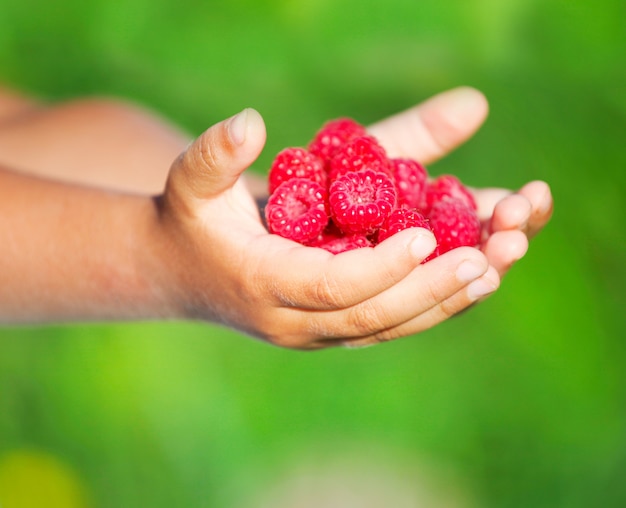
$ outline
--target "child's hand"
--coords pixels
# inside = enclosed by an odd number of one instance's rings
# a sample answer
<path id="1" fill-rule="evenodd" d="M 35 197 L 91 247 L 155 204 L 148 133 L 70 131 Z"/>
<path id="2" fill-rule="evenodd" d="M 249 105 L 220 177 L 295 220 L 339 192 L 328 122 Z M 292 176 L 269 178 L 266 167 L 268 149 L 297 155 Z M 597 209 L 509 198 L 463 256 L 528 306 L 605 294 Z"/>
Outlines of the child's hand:
<path id="1" fill-rule="evenodd" d="M 419 264 L 436 247 L 432 234 L 422 229 L 408 229 L 375 246 L 334 255 L 321 249 L 306 247 L 267 232 L 262 224 L 256 204 L 239 175 L 259 156 L 266 138 L 262 118 L 253 110 L 247 110 L 208 129 L 173 165 L 164 195 L 157 198 L 159 213 L 154 238 L 158 257 L 164 265 L 159 283 L 178 317 L 217 321 L 280 346 L 307 349 L 336 345 L 363 346 L 413 334 L 434 326 L 497 289 L 502 275 L 527 249 L 526 231 L 534 233 L 544 225 L 550 212 L 544 210 L 550 193 L 544 184 L 534 183 L 499 202 L 508 192 L 500 190 L 477 191 L 480 211 L 485 221 L 486 238 L 483 249 L 457 248 L 423 265 Z M 404 153 L 427 163 L 444 154 L 470 136 L 486 116 L 486 102 L 477 92 L 463 89 L 438 96 L 421 106 L 373 126 L 372 130 L 394 155 Z"/>
<path id="2" fill-rule="evenodd" d="M 487 116 L 488 106 L 483 95 L 471 88 L 459 88 L 439 95 L 420 105 L 375 124 L 369 130 L 384 144 L 391 156 L 413 158 L 425 163 L 430 163 L 444 156 L 473 133 Z M 501 276 L 526 253 L 529 240 L 545 226 L 551 217 L 553 205 L 550 189 L 546 182 L 534 181 L 525 185 L 517 192 L 499 188 L 473 189 L 478 206 L 478 214 L 484 226 L 482 249 L 492 266 L 496 268 Z"/>

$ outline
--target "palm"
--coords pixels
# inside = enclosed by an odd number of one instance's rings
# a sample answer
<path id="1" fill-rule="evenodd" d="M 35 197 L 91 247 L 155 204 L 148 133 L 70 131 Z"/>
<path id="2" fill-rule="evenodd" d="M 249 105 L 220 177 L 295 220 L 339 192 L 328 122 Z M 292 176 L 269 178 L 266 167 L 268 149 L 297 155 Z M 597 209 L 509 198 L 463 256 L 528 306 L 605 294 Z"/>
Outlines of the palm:
<path id="1" fill-rule="evenodd" d="M 370 129 L 383 143 L 392 155 L 411 157 L 428 164 L 444 156 L 466 140 L 477 130 L 487 116 L 488 106 L 483 96 L 473 89 L 461 89 L 441 94 L 416 107 L 373 125 Z M 515 261 L 523 256 L 527 248 L 527 240 L 540 231 L 549 219 L 552 209 L 552 202 L 548 186 L 542 182 L 531 182 L 515 193 L 505 189 L 474 189 L 479 216 L 484 225 L 484 241 L 481 247 L 493 267 L 503 276 Z M 463 102 L 462 107 L 457 107 L 459 102 Z"/>
<path id="2" fill-rule="evenodd" d="M 525 253 L 528 237 L 541 229 L 549 217 L 551 200 L 547 186 L 540 182 L 530 183 L 515 194 L 503 189 L 479 190 L 475 193 L 485 230 L 485 240 L 480 251 L 470 248 L 455 249 L 424 264 L 419 264 L 435 247 L 434 237 L 422 230 L 407 229 L 370 249 L 357 249 L 336 256 L 322 249 L 312 249 L 269 233 L 264 226 L 255 201 L 240 175 L 259 156 L 265 141 L 265 126 L 258 113 L 248 112 L 245 140 L 236 150 L 226 134 L 231 124 L 227 121 L 212 128 L 200 137 L 173 167 L 165 196 L 165 214 L 173 217 L 178 227 L 172 233 L 182 238 L 180 255 L 193 270 L 193 276 L 182 281 L 188 303 L 197 316 L 221 321 L 280 345 L 301 348 L 322 347 L 335 344 L 364 345 L 412 334 L 431 327 L 463 309 L 497 288 L 501 276 Z M 442 157 L 471 136 L 486 117 L 487 105 L 481 94 L 469 88 L 440 94 L 419 106 L 371 126 L 370 130 L 393 157 L 409 157 L 428 163 Z"/>
<path id="3" fill-rule="evenodd" d="M 427 164 L 443 157 L 465 141 L 478 129 L 486 117 L 488 109 L 487 103 L 482 95 L 471 89 L 444 93 L 418 106 L 370 126 L 369 131 L 379 139 L 391 156 L 413 158 Z M 551 210 L 551 200 L 548 186 L 540 182 L 534 182 L 525 186 L 516 194 L 506 189 L 494 188 L 473 190 L 478 206 L 478 212 L 484 228 L 482 250 L 501 276 L 505 274 L 515 261 L 523 256 L 527 248 L 527 241 L 543 227 L 549 218 Z M 264 251 L 279 257 L 279 251 L 290 250 L 295 246 L 273 235 L 269 238 L 260 238 L 265 232 L 252 196 L 243 185 L 235 185 L 227 201 L 237 204 L 239 221 L 238 235 L 246 231 L 262 241 Z M 471 107 L 457 108 L 459 99 L 471 103 Z"/>
<path id="4" fill-rule="evenodd" d="M 370 126 L 369 131 L 379 139 L 391 156 L 413 158 L 427 165 L 443 157 L 469 138 L 480 126 L 486 117 L 488 109 L 487 103 L 482 95 L 470 88 L 442 94 L 418 106 Z M 484 225 L 483 244 L 481 248 L 501 276 L 505 273 L 515 260 L 523 256 L 527 247 L 527 239 L 535 235 L 545 224 L 549 218 L 551 210 L 551 201 L 549 188 L 541 182 L 534 182 L 525 186 L 516 194 L 506 189 L 494 188 L 473 190 L 478 206 L 479 216 Z M 258 217 L 257 213 L 252 211 L 251 197 L 238 191 L 238 201 L 246 208 L 248 217 Z M 258 233 L 259 220 L 254 220 L 255 225 L 249 224 L 250 230 Z M 471 107 L 457 108 L 459 100 L 466 101 Z"/>

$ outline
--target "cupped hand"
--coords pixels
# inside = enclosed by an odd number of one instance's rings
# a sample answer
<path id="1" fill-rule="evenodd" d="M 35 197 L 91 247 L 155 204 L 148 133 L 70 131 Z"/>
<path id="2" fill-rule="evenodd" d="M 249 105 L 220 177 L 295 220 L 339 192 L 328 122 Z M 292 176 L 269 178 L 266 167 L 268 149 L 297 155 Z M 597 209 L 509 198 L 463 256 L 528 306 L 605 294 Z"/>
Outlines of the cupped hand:
<path id="1" fill-rule="evenodd" d="M 488 113 L 488 104 L 483 95 L 473 88 L 461 87 L 441 94 L 420 105 L 384 120 L 370 127 L 370 131 L 379 138 L 392 156 L 413 158 L 425 164 L 431 163 L 444 156 L 466 139 L 481 125 Z M 550 188 L 544 181 L 531 181 L 516 191 L 500 188 L 472 189 L 478 206 L 478 213 L 483 225 L 483 239 L 481 248 L 492 266 L 503 276 L 517 260 L 523 257 L 528 248 L 528 240 L 537 234 L 548 222 L 552 214 L 553 204 Z"/>
<path id="2" fill-rule="evenodd" d="M 320 248 L 306 247 L 267 232 L 261 221 L 257 207 L 241 176 L 260 154 L 267 134 L 259 113 L 249 109 L 208 129 L 173 163 L 164 194 L 156 199 L 159 220 L 155 232 L 155 244 L 168 275 L 163 277 L 162 287 L 176 316 L 218 322 L 285 348 L 312 349 L 337 345 L 364 346 L 418 333 L 447 319 L 498 288 L 501 275 L 526 252 L 528 237 L 542 228 L 549 216 L 545 203 L 551 199 L 546 185 L 535 181 L 515 194 L 501 189 L 475 191 L 485 231 L 483 249 L 457 248 L 424 264 L 420 263 L 436 248 L 433 234 L 421 228 L 408 229 L 371 248 L 365 248 L 334 255 Z M 423 104 L 372 126 L 370 131 L 380 139 L 392 156 L 410 156 L 427 163 L 439 158 L 472 135 L 486 117 L 487 105 L 482 95 L 471 89 L 462 88 L 436 96 Z"/>

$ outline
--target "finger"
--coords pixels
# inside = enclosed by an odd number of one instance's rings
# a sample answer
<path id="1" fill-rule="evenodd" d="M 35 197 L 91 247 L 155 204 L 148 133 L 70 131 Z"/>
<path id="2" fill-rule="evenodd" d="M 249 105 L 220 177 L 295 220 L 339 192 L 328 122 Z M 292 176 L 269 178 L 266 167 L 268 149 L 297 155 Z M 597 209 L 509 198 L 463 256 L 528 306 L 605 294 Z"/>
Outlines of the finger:
<path id="1" fill-rule="evenodd" d="M 473 195 L 477 205 L 477 213 L 479 218 L 482 222 L 490 220 L 494 212 L 495 206 L 503 199 L 513 194 L 512 190 L 501 188 L 471 188 L 472 195 Z"/>
<path id="2" fill-rule="evenodd" d="M 393 327 L 368 336 L 343 340 L 317 341 L 321 344 L 343 346 L 349 348 L 362 348 L 417 334 L 427 330 L 439 324 L 492 294 L 500 286 L 500 280 L 495 268 L 490 267 L 484 275 L 470 284 L 462 288 L 445 300 L 413 318 Z"/>
<path id="3" fill-rule="evenodd" d="M 532 210 L 532 206 L 529 200 L 521 194 L 511 194 L 498 202 L 494 208 L 492 217 L 489 222 L 489 233 L 516 229 L 522 231 L 526 231 L 527 229 Z"/>
<path id="4" fill-rule="evenodd" d="M 320 327 L 316 332 L 318 336 L 335 337 L 361 337 L 366 336 L 387 337 L 389 331 L 437 306 L 445 306 L 445 301 L 466 286 L 486 273 L 489 267 L 487 260 L 478 250 L 470 248 L 462 248 L 453 250 L 418 267 L 408 276 L 386 291 L 372 298 L 350 308 L 334 312 L 329 312 L 319 318 L 315 324 Z M 448 316 L 454 314 L 458 309 L 445 307 Z"/>
<path id="5" fill-rule="evenodd" d="M 502 231 L 492 234 L 482 246 L 481 249 L 489 261 L 489 262 L 497 271 L 500 277 L 504 276 L 514 263 L 521 259 L 526 253 L 528 249 L 528 238 L 522 231 L 516 230 L 510 230 L 508 231 Z"/>
<path id="6" fill-rule="evenodd" d="M 539 232 L 548 222 L 553 212 L 553 202 L 549 186 L 544 181 L 534 181 L 525 185 L 517 192 L 499 188 L 471 189 L 478 205 L 478 215 L 480 220 L 486 224 L 488 232 L 499 231 L 510 229 L 519 229 L 525 232 L 531 238 Z"/>
<path id="7" fill-rule="evenodd" d="M 448 307 L 445 303 L 451 296 L 483 276 L 490 269 L 485 256 L 475 249 L 461 248 L 452 251 L 414 269 L 409 275 L 387 290 L 367 300 L 348 308 L 326 312 L 296 311 L 286 315 L 280 322 L 289 329 L 304 330 L 306 340 L 324 338 L 333 340 L 374 336 L 387 337 L 388 332 L 424 313 L 435 307 L 440 307 L 449 317 L 487 292 L 495 290 L 495 286 L 485 287 L 479 295 L 477 291 L 469 293 L 465 292 L 467 302 L 456 301 L 454 307 Z"/>
<path id="8" fill-rule="evenodd" d="M 440 158 L 468 139 L 483 123 L 488 113 L 488 104 L 481 92 L 469 87 L 460 87 L 437 95 L 417 106 L 375 124 L 369 128 L 370 133 L 377 137 L 392 157 L 406 157 L 415 159 L 423 163 L 430 163 Z"/>
<path id="9" fill-rule="evenodd" d="M 288 240 L 272 235 L 259 238 L 259 251 L 266 254 L 258 267 L 251 267 L 256 274 L 263 277 L 259 282 L 269 294 L 273 295 L 281 306 L 304 309 L 320 310 L 343 309 L 364 301 L 384 291 L 404 278 L 434 250 L 436 242 L 431 232 L 421 228 L 410 228 L 391 237 L 372 248 L 362 248 L 334 255 L 322 249 L 300 246 Z"/>
<path id="10" fill-rule="evenodd" d="M 174 163 L 171 169 L 165 194 L 175 195 L 184 202 L 207 199 L 217 196 L 233 186 L 243 171 L 258 157 L 265 143 L 266 135 L 264 123 L 259 113 L 252 109 L 245 109 L 240 113 L 211 127 L 192 143 L 188 148 Z"/>
<path id="11" fill-rule="evenodd" d="M 550 188 L 548 184 L 542 181 L 532 181 L 522 187 L 518 193 L 528 199 L 531 205 L 531 212 L 527 224 L 526 232 L 531 239 L 534 236 L 547 224 L 551 217 L 553 212 L 553 200 Z"/>

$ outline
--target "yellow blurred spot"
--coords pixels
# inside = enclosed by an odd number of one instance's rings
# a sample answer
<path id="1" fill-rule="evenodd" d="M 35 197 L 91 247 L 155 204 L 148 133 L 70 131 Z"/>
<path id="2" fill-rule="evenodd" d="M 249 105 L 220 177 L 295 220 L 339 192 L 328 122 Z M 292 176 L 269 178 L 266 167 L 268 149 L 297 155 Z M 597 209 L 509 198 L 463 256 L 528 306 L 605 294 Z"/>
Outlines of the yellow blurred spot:
<path id="1" fill-rule="evenodd" d="M 85 491 L 76 472 L 68 465 L 51 455 L 33 450 L 17 450 L 0 457 L 0 508 L 82 508 L 87 506 Z"/>

